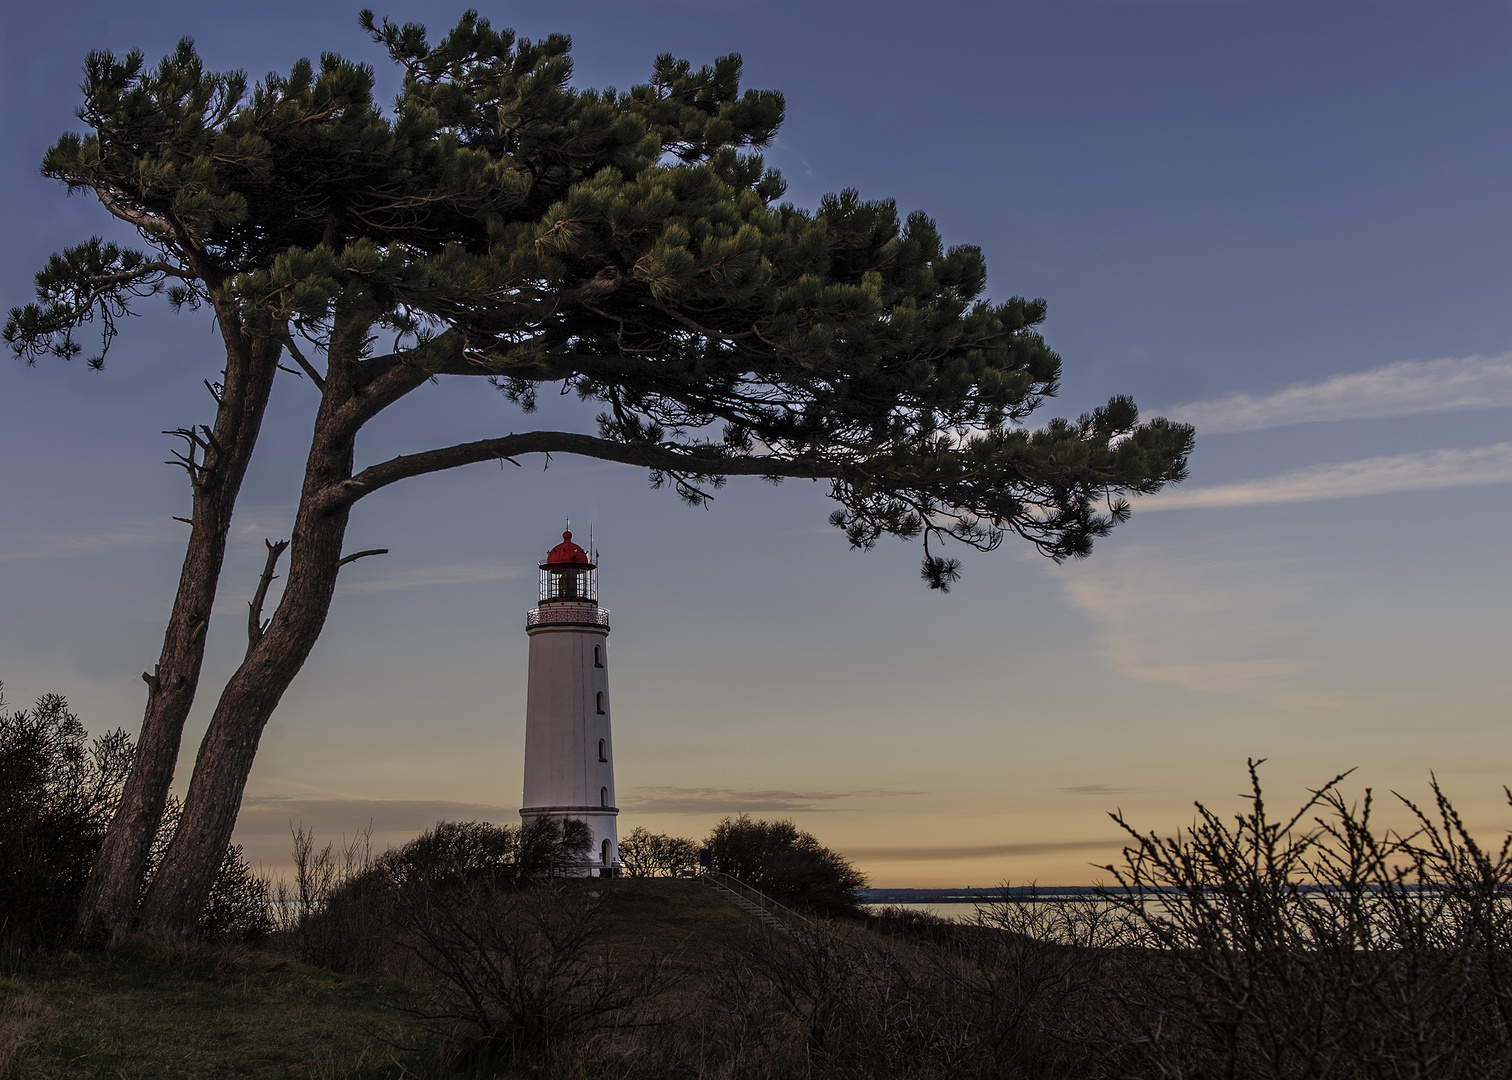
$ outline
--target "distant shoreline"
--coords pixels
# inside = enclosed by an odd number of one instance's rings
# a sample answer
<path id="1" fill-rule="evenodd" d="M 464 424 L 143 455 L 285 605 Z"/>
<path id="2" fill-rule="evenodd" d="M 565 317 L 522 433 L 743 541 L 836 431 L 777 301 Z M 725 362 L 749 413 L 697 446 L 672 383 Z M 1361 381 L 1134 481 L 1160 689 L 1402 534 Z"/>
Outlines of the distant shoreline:
<path id="1" fill-rule="evenodd" d="M 1095 895 L 1097 886 L 1016 886 L 984 888 L 966 887 L 929 889 L 909 888 L 873 888 L 860 890 L 861 902 L 873 905 L 902 904 L 972 904 L 985 903 L 1006 898 L 1024 900 L 1058 901 Z"/>

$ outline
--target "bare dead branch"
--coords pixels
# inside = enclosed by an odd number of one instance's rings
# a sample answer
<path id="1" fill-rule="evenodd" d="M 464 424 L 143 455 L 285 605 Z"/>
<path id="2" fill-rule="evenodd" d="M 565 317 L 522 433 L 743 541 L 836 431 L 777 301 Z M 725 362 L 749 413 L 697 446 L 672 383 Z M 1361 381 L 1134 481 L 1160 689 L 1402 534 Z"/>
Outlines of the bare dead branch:
<path id="1" fill-rule="evenodd" d="M 340 559 L 337 565 L 338 569 L 343 566 L 356 561 L 365 557 L 385 554 L 389 553 L 389 549 L 369 549 L 351 554 Z"/>
<path id="2" fill-rule="evenodd" d="M 279 558 L 289 546 L 289 540 L 283 540 L 276 543 L 264 539 L 267 550 L 266 562 L 253 598 L 249 603 L 248 640 L 248 654 L 257 645 L 266 629 L 268 624 L 262 620 L 262 612 L 267 593 L 272 581 L 276 580 L 274 572 Z"/>
<path id="3" fill-rule="evenodd" d="M 283 335 L 283 344 L 289 350 L 290 354 L 303 371 L 311 380 L 319 390 L 324 391 L 325 387 L 325 382 L 314 367 L 302 354 L 293 340 L 293 336 L 286 331 Z"/>

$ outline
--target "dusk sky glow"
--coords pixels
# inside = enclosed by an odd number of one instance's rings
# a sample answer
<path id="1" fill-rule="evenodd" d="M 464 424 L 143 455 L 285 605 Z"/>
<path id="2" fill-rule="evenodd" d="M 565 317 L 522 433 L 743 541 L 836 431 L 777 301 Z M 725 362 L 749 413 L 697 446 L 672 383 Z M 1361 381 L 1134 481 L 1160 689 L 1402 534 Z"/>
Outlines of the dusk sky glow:
<path id="1" fill-rule="evenodd" d="M 963 558 L 963 580 L 943 597 L 919 581 L 919 547 L 893 541 L 859 554 L 828 524 L 823 485 L 732 480 L 706 510 L 690 510 L 632 468 L 563 458 L 474 466 L 402 483 L 360 504 L 347 546 L 392 550 L 347 568 L 323 637 L 265 733 L 236 835 L 254 862 L 284 864 L 291 819 L 333 840 L 372 822 L 380 845 L 402 840 L 442 818 L 517 821 L 523 753 L 527 611 L 536 601 L 536 565 L 570 516 L 580 539 L 594 526 L 610 639 L 619 824 L 700 837 L 724 813 L 788 817 L 854 859 L 879 887 L 1091 882 L 1122 846 L 1107 811 L 1164 832 L 1190 822 L 1193 799 L 1234 812 L 1253 756 L 1278 806 L 1352 767 L 1348 789 L 1425 798 L 1434 772 L 1478 831 L 1498 838 L 1512 819 L 1501 785 L 1512 781 L 1507 540 L 1512 523 L 1512 10 L 1506 3 L 1186 0 L 938 4 L 581 1 L 484 6 L 481 14 L 526 36 L 572 35 L 578 86 L 631 86 L 663 51 L 701 63 L 739 51 L 746 85 L 785 93 L 788 119 L 766 157 L 804 207 L 845 186 L 931 214 L 948 242 L 982 246 L 993 298 L 1045 297 L 1045 337 L 1064 359 L 1062 391 L 1035 418 L 1080 414 L 1118 392 L 1199 430 L 1189 481 L 1145 501 L 1087 560 L 1057 567 L 1021 544 Z M 162 303 L 125 326 L 100 373 L 77 362 L 0 360 L 0 676 L 11 708 L 62 692 L 92 730 L 136 727 L 179 570 L 188 490 L 161 431 L 207 420 L 218 353 L 207 314 L 170 314 Z M 159 56 L 190 35 L 210 67 L 260 75 L 329 50 L 374 64 L 385 103 L 398 79 L 356 24 L 359 4 L 60 1 L 0 13 L 5 101 L 0 297 L 6 309 L 31 299 L 31 277 L 51 253 L 95 233 L 129 240 L 95 203 L 37 175 L 37 162 L 74 119 L 82 61 L 93 48 Z M 245 613 L 269 539 L 288 536 L 316 397 L 307 382 L 281 376 L 239 509 L 175 790 L 182 793 L 217 692 L 245 651 Z M 358 448 L 361 461 L 538 426 L 592 430 L 594 408 L 549 393 L 529 418 L 477 380 L 441 379 L 374 426 Z M 463 7 L 413 0 L 376 13 L 446 31 Z"/>

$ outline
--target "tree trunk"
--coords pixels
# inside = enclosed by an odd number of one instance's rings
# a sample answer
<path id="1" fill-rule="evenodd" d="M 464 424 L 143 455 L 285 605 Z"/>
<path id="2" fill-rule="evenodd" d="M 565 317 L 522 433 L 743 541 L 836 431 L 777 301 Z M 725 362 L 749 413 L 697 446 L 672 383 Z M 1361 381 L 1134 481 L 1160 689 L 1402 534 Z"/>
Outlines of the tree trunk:
<path id="1" fill-rule="evenodd" d="M 246 340 L 222 316 L 219 320 L 228 353 L 216 419 L 197 467 L 190 467 L 193 496 L 189 541 L 160 657 L 153 672 L 142 674 L 148 685 L 148 698 L 132 768 L 124 787 L 121 803 L 107 831 L 80 904 L 76 925 L 81 940 L 94 941 L 131 924 L 150 850 L 160 822 L 180 748 L 183 728 L 194 699 L 203 663 L 206 633 L 223 562 L 231 517 L 266 411 L 280 350 L 278 343 Z"/>
<path id="2" fill-rule="evenodd" d="M 330 374 L 317 419 L 291 543 L 289 570 L 283 595 L 268 626 L 223 690 L 197 757 L 180 824 L 149 889 L 142 910 L 142 929 L 150 935 L 176 941 L 191 933 L 213 885 L 215 875 L 231 837 L 245 787 L 265 725 L 318 639 L 332 601 L 350 509 L 346 502 L 332 509 L 322 494 L 352 476 L 355 435 L 362 418 L 354 418 L 351 391 Z"/>

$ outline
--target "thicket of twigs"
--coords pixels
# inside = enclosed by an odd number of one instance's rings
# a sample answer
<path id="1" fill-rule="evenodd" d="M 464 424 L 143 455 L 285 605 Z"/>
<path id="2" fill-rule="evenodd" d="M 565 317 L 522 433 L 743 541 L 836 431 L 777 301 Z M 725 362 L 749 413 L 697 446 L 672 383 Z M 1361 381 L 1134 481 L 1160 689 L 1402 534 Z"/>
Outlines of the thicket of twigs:
<path id="1" fill-rule="evenodd" d="M 66 940 L 72 932 L 76 910 L 107 827 L 118 806 L 134 754 L 134 743 L 120 728 L 92 739 L 63 696 L 43 695 L 30 710 L 7 710 L 0 686 L 0 947 L 20 953 L 53 947 Z M 266 885 L 247 865 L 240 846 L 232 845 L 225 854 L 213 891 L 196 929 L 209 940 L 242 942 L 261 940 L 272 930 Z M 149 857 L 144 892 L 181 818 L 180 803 L 170 796 Z"/>
<path id="2" fill-rule="evenodd" d="M 342 887 L 288 930 L 320 926 L 334 938 L 376 942 L 354 970 L 399 972 L 436 986 L 434 1001 L 421 1015 L 437 1024 L 437 1038 L 476 1064 L 492 1061 L 564 1076 L 940 1078 L 1467 1078 L 1512 1077 L 1512 861 L 1507 840 L 1492 849 L 1478 845 L 1436 782 L 1430 806 L 1404 805 L 1417 827 L 1404 834 L 1376 828 L 1370 795 L 1352 804 L 1331 781 L 1294 814 L 1272 818 L 1253 767 L 1251 805 L 1230 821 L 1199 805 L 1194 826 L 1176 838 L 1129 831 L 1130 844 L 1104 892 L 1072 903 L 1039 902 L 1020 891 L 1004 894 L 965 925 L 892 909 L 865 919 L 797 921 L 784 931 L 755 926 L 742 944 L 688 959 L 707 945 L 690 938 L 682 955 L 615 955 L 601 929 L 615 883 L 550 879 L 520 872 L 517 853 L 508 873 L 478 872 L 479 851 L 521 849 L 520 833 L 473 825 L 470 843 L 421 838 L 432 857 L 327 855 L 329 865 L 359 864 L 347 877 L 367 899 L 343 910 Z"/>

